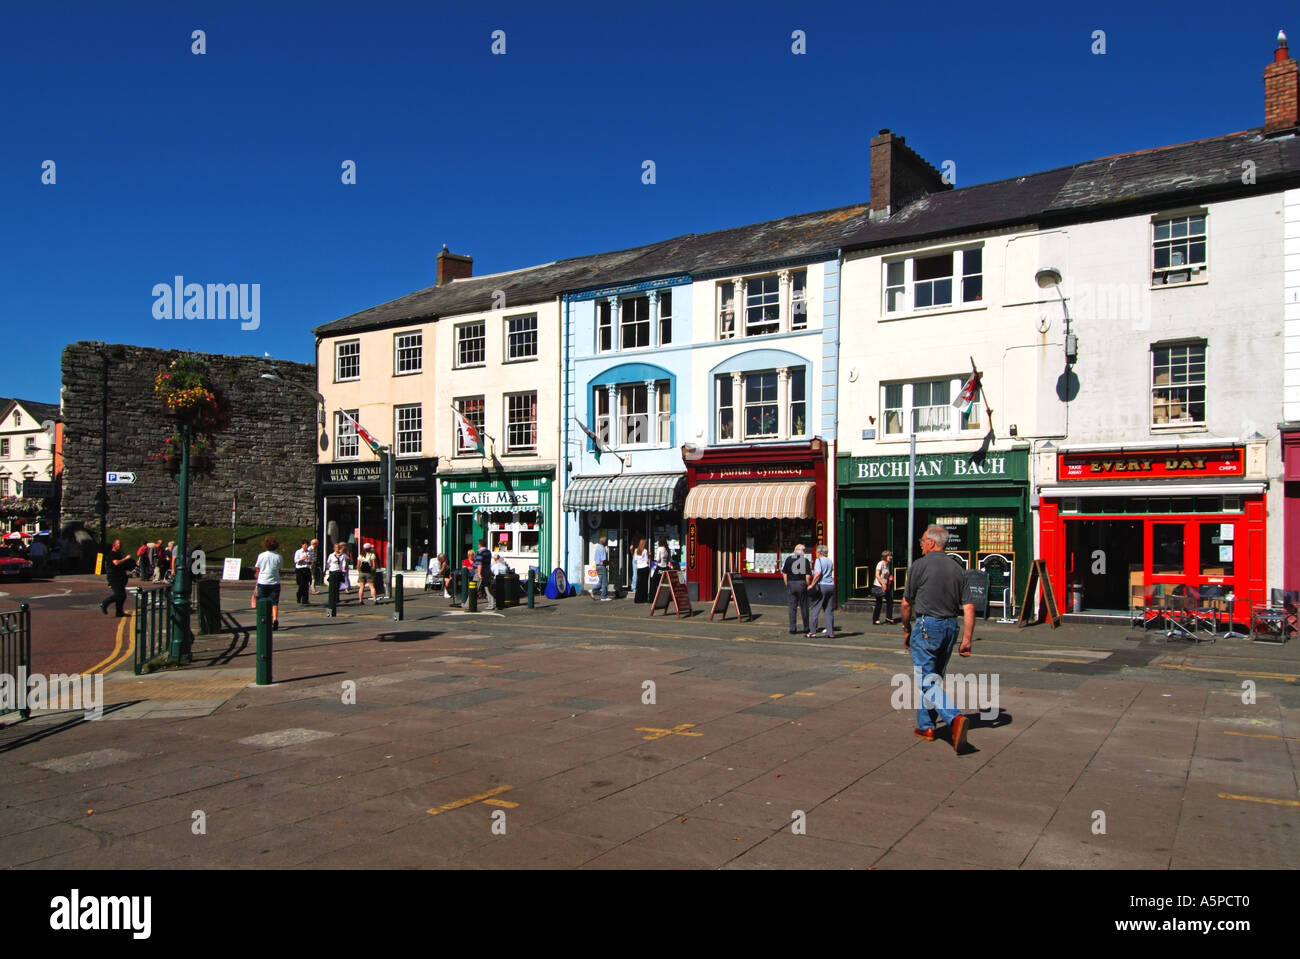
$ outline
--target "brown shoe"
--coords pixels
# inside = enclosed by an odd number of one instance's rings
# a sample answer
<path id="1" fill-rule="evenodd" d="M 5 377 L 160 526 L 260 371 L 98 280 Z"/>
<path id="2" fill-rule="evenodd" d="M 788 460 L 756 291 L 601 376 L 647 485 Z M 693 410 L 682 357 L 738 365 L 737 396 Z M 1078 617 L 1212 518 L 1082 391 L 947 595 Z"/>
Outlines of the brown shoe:
<path id="1" fill-rule="evenodd" d="M 952 722 L 950 727 L 952 744 L 955 751 L 959 754 L 967 744 L 967 734 L 970 720 L 963 715 L 958 714 Z"/>
<path id="2" fill-rule="evenodd" d="M 918 737 L 930 741 L 935 741 L 935 728 L 923 729 L 919 728 L 914 728 L 914 734 Z"/>

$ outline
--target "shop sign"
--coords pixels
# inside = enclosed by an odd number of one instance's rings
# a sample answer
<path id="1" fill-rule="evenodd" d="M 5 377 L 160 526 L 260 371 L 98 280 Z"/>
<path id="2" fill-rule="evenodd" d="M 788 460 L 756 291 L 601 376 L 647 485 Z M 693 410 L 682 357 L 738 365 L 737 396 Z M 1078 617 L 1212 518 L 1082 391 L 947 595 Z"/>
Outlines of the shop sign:
<path id="1" fill-rule="evenodd" d="M 1244 446 L 1224 449 L 1178 450 L 1172 449 L 1122 453 L 1114 452 L 1064 453 L 1058 455 L 1058 480 L 1093 480 L 1102 479 L 1243 476 L 1245 471 Z"/>
<path id="2" fill-rule="evenodd" d="M 364 463 L 338 464 L 323 465 L 319 467 L 322 486 L 341 485 L 372 485 L 377 488 L 382 481 L 382 472 L 378 460 Z M 397 459 L 395 463 L 395 483 L 400 484 L 427 483 L 436 468 L 436 459 L 403 460 Z"/>
<path id="3" fill-rule="evenodd" d="M 696 469 L 696 482 L 759 479 L 781 480 L 805 477 L 812 478 L 817 474 L 812 466 L 804 467 L 789 465 L 772 466 L 706 468 Z"/>
<path id="4" fill-rule="evenodd" d="M 916 480 L 930 482 L 977 483 L 983 481 L 1023 481 L 1027 479 L 1027 453 L 1023 451 L 1010 451 L 1005 453 L 989 454 L 980 464 L 973 461 L 970 454 L 917 455 L 915 474 Z M 845 485 L 860 484 L 890 485 L 908 481 L 910 465 L 909 456 L 890 456 L 886 457 L 855 457 L 840 461 L 840 482 Z"/>
<path id="5" fill-rule="evenodd" d="M 535 508 L 540 507 L 540 490 L 495 488 L 490 490 L 457 491 L 452 494 L 452 506 L 471 507 L 482 510 L 486 508 L 513 509 L 523 506 Z"/>
<path id="6" fill-rule="evenodd" d="M 687 561 L 688 569 L 692 570 L 696 569 L 697 534 L 697 527 L 695 522 L 692 518 L 688 525 L 687 538 Z"/>

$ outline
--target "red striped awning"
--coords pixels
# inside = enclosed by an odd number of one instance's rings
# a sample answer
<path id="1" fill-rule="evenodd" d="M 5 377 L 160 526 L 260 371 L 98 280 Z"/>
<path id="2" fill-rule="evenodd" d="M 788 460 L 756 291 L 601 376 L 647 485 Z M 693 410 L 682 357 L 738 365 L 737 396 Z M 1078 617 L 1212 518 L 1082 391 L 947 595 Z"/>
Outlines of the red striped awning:
<path id="1" fill-rule="evenodd" d="M 816 484 L 812 482 L 752 482 L 741 484 L 705 484 L 694 487 L 687 494 L 684 510 L 685 517 L 701 519 L 750 519 L 765 518 L 788 519 L 810 519 L 815 517 Z"/>

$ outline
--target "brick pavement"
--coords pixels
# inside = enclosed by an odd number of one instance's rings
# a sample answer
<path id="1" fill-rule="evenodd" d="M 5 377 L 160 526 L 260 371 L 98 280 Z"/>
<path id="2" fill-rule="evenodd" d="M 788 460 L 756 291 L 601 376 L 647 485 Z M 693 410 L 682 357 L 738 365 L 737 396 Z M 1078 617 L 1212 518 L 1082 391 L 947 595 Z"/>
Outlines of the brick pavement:
<path id="1" fill-rule="evenodd" d="M 104 686 L 109 713 L 98 723 L 59 713 L 0 728 L 0 865 L 27 868 L 879 868 L 1295 868 L 1300 862 L 1298 644 L 1276 647 L 1224 639 L 1197 648 L 1108 626 L 976 627 L 976 655 L 952 670 L 998 674 L 1001 716 L 973 726 L 968 754 L 912 736 L 913 713 L 891 706 L 893 675 L 910 671 L 897 628 L 872 627 L 867 616 L 848 613 L 834 642 L 788 636 L 782 610 L 767 608 L 752 624 L 649 616 L 643 606 L 573 599 L 471 617 L 421 593 L 408 603 L 408 621 L 393 623 L 390 606 L 345 607 L 337 620 L 285 604 L 275 642 L 275 686 L 254 688 L 251 637 L 202 639 L 195 649 L 205 666 L 142 678 L 115 672 Z M 243 593 L 224 604 L 243 623 L 250 621 Z M 1245 681 L 1256 684 L 1254 705 L 1241 701 Z"/>

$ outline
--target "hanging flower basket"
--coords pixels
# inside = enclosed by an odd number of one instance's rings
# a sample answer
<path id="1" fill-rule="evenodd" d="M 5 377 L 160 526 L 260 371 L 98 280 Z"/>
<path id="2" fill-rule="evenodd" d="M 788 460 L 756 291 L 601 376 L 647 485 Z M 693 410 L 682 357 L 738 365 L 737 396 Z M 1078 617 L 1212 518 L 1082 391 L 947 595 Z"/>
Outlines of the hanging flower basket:
<path id="1" fill-rule="evenodd" d="M 167 411 L 177 424 L 189 428 L 191 438 L 190 453 L 190 475 L 198 477 L 212 476 L 216 465 L 214 436 L 230 427 L 231 417 L 230 403 L 222 390 L 216 386 L 207 363 L 195 356 L 185 355 L 173 360 L 156 378 L 154 387 L 156 396 L 162 401 Z M 174 478 L 180 473 L 182 434 L 178 429 L 167 438 L 162 449 L 149 458 L 161 463 Z"/>
<path id="2" fill-rule="evenodd" d="M 41 500 L 34 498 L 11 496 L 0 497 L 0 516 L 8 517 L 35 516 L 41 512 Z"/>

